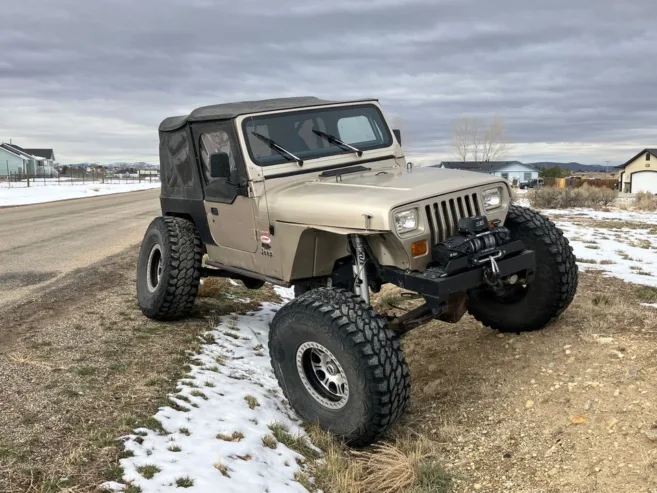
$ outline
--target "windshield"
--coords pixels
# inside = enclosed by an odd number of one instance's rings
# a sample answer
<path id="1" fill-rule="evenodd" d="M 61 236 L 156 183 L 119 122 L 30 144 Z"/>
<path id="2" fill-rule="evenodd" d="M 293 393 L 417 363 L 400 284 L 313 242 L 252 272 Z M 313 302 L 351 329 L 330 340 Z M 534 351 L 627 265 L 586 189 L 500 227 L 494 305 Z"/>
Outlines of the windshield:
<path id="1" fill-rule="evenodd" d="M 388 147 L 392 142 L 392 137 L 380 111 L 375 105 L 366 104 L 329 108 L 317 108 L 292 112 L 249 117 L 243 121 L 243 130 L 246 140 L 249 154 L 254 163 L 263 166 L 285 163 L 290 160 L 261 138 L 268 138 L 287 152 L 304 160 L 341 154 L 351 154 L 355 152 L 344 145 L 348 144 L 359 151 Z M 327 138 L 321 134 L 333 136 L 343 142 L 342 146 L 334 141 Z"/>

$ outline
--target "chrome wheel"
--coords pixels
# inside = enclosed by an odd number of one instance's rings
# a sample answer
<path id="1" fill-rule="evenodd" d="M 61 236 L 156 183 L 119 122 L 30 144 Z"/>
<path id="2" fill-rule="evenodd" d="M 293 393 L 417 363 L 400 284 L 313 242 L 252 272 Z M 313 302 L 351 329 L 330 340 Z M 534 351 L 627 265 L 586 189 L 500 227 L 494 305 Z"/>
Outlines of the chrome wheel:
<path id="1" fill-rule="evenodd" d="M 147 288 L 150 292 L 154 292 L 158 286 L 162 275 L 163 267 L 163 262 L 161 249 L 159 244 L 155 244 L 150 251 L 147 263 Z"/>
<path id="2" fill-rule="evenodd" d="M 331 409 L 339 409 L 345 406 L 349 397 L 349 387 L 345 372 L 335 356 L 330 351 L 320 344 L 313 342 L 307 342 L 298 347 L 296 357 L 297 369 L 302 382 L 305 388 L 315 400 L 324 406 Z"/>

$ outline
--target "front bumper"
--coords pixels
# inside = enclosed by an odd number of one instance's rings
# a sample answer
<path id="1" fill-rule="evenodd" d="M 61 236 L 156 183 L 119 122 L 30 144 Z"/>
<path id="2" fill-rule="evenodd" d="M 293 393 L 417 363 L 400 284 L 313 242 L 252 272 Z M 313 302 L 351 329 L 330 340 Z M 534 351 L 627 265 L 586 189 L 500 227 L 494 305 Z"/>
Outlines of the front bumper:
<path id="1" fill-rule="evenodd" d="M 382 266 L 382 277 L 385 282 L 394 284 L 404 289 L 423 295 L 429 304 L 439 305 L 447 300 L 451 295 L 464 292 L 485 285 L 484 274 L 485 266 L 474 267 L 445 277 L 445 271 L 441 269 L 428 268 L 425 272 L 407 271 L 391 266 Z M 500 279 L 517 273 L 521 277 L 528 278 L 532 277 L 535 266 L 535 252 L 530 250 L 524 250 L 516 254 L 497 261 Z"/>

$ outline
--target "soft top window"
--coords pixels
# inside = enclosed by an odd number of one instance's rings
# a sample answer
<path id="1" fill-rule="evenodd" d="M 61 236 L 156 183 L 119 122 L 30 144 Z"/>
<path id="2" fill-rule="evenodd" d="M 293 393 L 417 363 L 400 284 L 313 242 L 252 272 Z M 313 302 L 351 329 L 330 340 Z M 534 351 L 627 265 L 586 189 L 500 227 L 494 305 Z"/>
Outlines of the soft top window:
<path id="1" fill-rule="evenodd" d="M 327 108 L 316 108 L 285 113 L 248 117 L 244 119 L 242 126 L 251 160 L 262 167 L 291 161 L 269 146 L 261 137 L 266 137 L 287 151 L 304 160 L 354 152 L 340 146 L 321 134 L 328 134 L 362 151 L 387 147 L 392 144 L 392 138 L 381 112 L 376 106 L 369 104 Z"/>

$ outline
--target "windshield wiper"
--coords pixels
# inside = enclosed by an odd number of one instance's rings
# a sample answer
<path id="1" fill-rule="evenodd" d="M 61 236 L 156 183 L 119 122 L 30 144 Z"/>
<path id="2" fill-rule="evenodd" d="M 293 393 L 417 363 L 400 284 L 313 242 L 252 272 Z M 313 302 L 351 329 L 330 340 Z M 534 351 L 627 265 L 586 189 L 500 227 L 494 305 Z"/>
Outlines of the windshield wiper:
<path id="1" fill-rule="evenodd" d="M 253 131 L 251 133 L 258 138 L 267 144 L 272 149 L 276 151 L 284 157 L 289 161 L 296 161 L 299 166 L 303 166 L 303 160 L 297 156 L 282 147 L 273 140 L 257 132 Z"/>
<path id="2" fill-rule="evenodd" d="M 351 151 L 356 152 L 359 157 L 363 155 L 363 151 L 342 141 L 336 137 L 332 135 L 325 132 L 319 130 L 313 129 L 312 131 L 316 134 L 328 140 L 329 142 Z"/>

